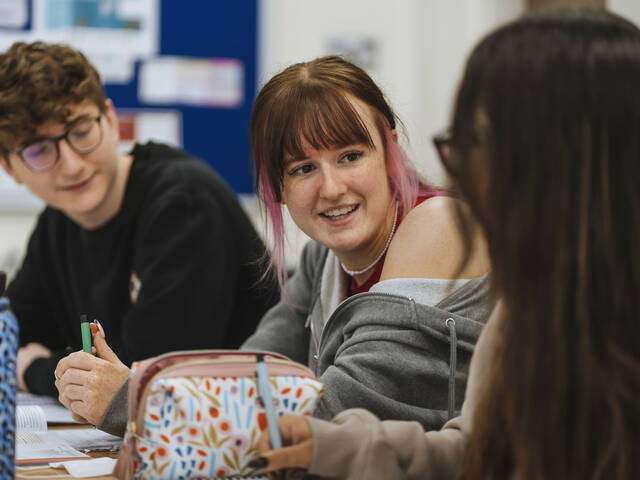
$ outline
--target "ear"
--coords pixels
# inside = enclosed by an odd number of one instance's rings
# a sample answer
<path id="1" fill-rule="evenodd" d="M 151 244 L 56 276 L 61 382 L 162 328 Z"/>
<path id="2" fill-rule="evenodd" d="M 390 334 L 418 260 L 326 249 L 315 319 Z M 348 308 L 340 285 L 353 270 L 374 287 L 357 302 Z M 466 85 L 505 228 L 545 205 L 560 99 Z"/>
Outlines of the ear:
<path id="1" fill-rule="evenodd" d="M 119 123 L 117 115 L 115 109 L 114 105 L 111 99 L 105 99 L 105 114 L 107 121 L 111 124 L 113 133 L 116 137 L 116 141 L 119 141 L 120 137 L 119 136 Z"/>
<path id="2" fill-rule="evenodd" d="M 2 155 L 0 155 L 0 164 L 6 173 L 13 178 L 14 181 L 18 184 L 22 184 L 23 182 L 12 167 L 8 158 Z"/>
<path id="3" fill-rule="evenodd" d="M 392 129 L 394 130 L 391 130 L 391 134 L 396 143 L 398 142 L 398 133 L 396 129 Z"/>

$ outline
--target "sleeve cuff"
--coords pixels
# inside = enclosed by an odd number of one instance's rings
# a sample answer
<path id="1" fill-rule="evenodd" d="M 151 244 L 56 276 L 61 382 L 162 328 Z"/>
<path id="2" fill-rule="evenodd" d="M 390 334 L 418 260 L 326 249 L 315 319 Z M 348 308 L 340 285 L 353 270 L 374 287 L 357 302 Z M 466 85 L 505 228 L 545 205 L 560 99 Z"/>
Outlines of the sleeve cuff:
<path id="1" fill-rule="evenodd" d="M 97 426 L 100 430 L 104 431 L 113 435 L 123 437 L 126 429 L 126 425 L 128 417 L 127 407 L 128 387 L 129 378 L 122 385 L 111 400 L 100 422 Z"/>
<path id="2" fill-rule="evenodd" d="M 58 352 L 52 352 L 52 356 L 38 358 L 31 363 L 25 371 L 24 376 L 25 384 L 29 392 L 36 394 L 58 397 L 58 392 L 55 384 L 54 371 L 59 361 L 65 356 L 65 352 L 60 351 Z"/>

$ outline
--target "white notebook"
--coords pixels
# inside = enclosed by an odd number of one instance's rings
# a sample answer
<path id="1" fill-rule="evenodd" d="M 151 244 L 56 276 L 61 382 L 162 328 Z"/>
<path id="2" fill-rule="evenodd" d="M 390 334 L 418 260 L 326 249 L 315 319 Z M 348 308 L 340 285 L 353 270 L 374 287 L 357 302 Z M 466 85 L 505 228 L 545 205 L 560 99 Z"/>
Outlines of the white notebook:
<path id="1" fill-rule="evenodd" d="M 101 450 L 116 451 L 122 443 L 120 438 L 92 428 L 70 428 L 51 430 L 47 430 L 47 420 L 43 408 L 36 405 L 26 406 L 18 405 L 16 411 L 16 464 L 28 464 L 86 458 L 91 458 L 83 452 Z"/>
<path id="2" fill-rule="evenodd" d="M 37 405 L 43 408 L 46 417 L 47 423 L 66 424 L 78 424 L 72 417 L 71 412 L 54 398 L 49 396 L 37 395 L 25 392 L 17 392 L 17 397 L 16 404 L 19 406 L 24 406 Z"/>

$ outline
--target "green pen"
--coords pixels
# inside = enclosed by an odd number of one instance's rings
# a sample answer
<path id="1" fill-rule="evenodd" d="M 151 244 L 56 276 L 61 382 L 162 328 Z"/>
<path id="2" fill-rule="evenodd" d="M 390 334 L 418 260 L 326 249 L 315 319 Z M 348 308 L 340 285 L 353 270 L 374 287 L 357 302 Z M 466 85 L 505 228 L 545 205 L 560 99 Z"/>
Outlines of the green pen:
<path id="1" fill-rule="evenodd" d="M 87 315 L 83 313 L 80 317 L 81 323 L 81 331 L 83 350 L 85 352 L 92 354 L 92 338 L 89 321 L 87 319 Z"/>

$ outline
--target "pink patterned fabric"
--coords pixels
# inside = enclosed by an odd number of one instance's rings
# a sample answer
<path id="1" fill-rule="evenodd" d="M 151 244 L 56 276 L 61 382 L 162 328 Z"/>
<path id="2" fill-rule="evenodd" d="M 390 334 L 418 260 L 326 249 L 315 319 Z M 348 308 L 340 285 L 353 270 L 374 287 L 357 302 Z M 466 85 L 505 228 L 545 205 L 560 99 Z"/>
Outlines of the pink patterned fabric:
<path id="1" fill-rule="evenodd" d="M 146 399 L 143 436 L 137 438 L 138 461 L 135 478 L 209 478 L 252 475 L 258 473 L 248 466 L 248 462 L 257 457 L 256 443 L 262 430 L 267 429 L 266 416 L 261 400 L 258 396 L 255 379 L 251 377 L 180 377 L 176 378 L 159 378 L 150 383 Z M 297 376 L 272 376 L 271 381 L 275 414 L 293 413 L 301 415 L 311 415 L 322 393 L 322 384 L 315 379 Z"/>

